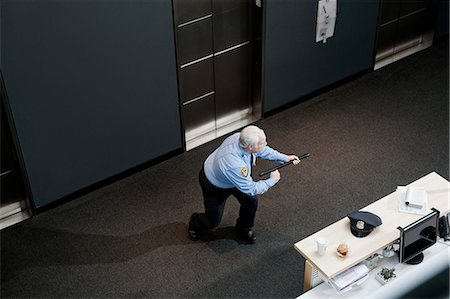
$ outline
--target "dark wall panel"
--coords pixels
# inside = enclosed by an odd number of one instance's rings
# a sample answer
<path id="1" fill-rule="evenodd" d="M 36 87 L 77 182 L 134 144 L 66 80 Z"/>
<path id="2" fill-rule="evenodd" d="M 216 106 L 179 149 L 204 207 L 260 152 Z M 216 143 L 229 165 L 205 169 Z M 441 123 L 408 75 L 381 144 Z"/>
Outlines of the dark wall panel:
<path id="1" fill-rule="evenodd" d="M 371 67 L 372 63 L 379 5 L 379 0 L 358 1 L 350 0 L 338 0 L 338 14 L 334 36 L 328 39 L 325 44 L 315 42 L 315 34 L 317 1 L 271 0 L 266 0 L 266 33 L 263 39 L 265 44 L 264 83 L 264 99 L 263 108 L 265 113 L 296 100 L 321 88 Z"/>
<path id="2" fill-rule="evenodd" d="M 437 39 L 448 39 L 449 33 L 449 1 L 441 0 L 439 0 L 437 4 L 437 10 L 436 29 L 434 38 Z"/>
<path id="3" fill-rule="evenodd" d="M 12 112 L 36 207 L 42 206 L 92 184 L 182 147 L 178 101 L 174 40 L 171 0 L 140 1 L 135 0 L 35 1 L 2 0 L 1 21 L 1 66 Z"/>

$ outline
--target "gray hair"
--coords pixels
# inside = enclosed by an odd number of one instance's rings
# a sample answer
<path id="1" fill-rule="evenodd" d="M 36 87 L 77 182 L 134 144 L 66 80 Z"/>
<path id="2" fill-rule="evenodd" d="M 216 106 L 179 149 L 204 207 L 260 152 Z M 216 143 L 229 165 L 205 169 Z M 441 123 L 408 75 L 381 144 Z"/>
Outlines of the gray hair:
<path id="1" fill-rule="evenodd" d="M 239 139 L 239 143 L 240 147 L 245 148 L 249 146 L 254 146 L 258 144 L 260 140 L 261 136 L 264 131 L 258 127 L 253 125 L 251 125 L 246 127 L 241 131 Z"/>

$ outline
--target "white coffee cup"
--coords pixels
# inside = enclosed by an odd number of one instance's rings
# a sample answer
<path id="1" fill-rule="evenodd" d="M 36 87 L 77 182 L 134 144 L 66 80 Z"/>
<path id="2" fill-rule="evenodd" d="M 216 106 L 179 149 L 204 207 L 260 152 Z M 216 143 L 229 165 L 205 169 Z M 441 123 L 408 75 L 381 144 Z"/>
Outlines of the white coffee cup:
<path id="1" fill-rule="evenodd" d="M 319 255 L 323 255 L 325 254 L 328 243 L 328 240 L 322 237 L 318 237 L 316 241 L 317 247 L 317 251 Z"/>

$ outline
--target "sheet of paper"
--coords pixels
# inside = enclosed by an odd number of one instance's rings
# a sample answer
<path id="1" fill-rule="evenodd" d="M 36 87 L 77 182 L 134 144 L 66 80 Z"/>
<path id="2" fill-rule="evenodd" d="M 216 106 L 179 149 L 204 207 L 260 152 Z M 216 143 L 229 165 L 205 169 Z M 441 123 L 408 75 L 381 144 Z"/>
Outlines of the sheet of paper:
<path id="1" fill-rule="evenodd" d="M 401 212 L 414 214 L 425 215 L 427 212 L 427 194 L 425 190 L 413 187 L 399 186 L 398 185 L 397 190 L 399 201 L 399 211 Z"/>
<path id="2" fill-rule="evenodd" d="M 359 264 L 330 279 L 330 282 L 334 285 L 336 290 L 341 291 L 355 283 L 364 277 L 368 274 L 369 270 L 364 264 Z"/>

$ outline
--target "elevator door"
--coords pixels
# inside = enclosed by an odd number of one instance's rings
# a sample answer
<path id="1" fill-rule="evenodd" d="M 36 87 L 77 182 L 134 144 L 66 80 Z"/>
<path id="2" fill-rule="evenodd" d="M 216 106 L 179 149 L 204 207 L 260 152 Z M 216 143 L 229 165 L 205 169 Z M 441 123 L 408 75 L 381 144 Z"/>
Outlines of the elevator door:
<path id="1" fill-rule="evenodd" d="M 1 142 L 0 185 L 0 230 L 27 219 L 31 216 L 31 211 L 27 194 L 25 187 L 23 174 L 20 165 L 16 147 L 13 141 L 13 133 L 11 124 L 7 115 L 6 108 L 8 107 L 6 103 L 6 94 L 1 73 L 0 74 L 0 107 L 1 117 L 0 115 Z"/>
<path id="2" fill-rule="evenodd" d="M 248 124 L 258 118 L 253 108 L 254 103 L 252 94 L 253 74 L 253 33 L 252 12 L 255 8 L 250 0 L 173 0 L 180 99 L 181 112 L 187 150 Z"/>
<path id="3" fill-rule="evenodd" d="M 435 3 L 424 0 L 382 0 L 381 4 L 377 37 L 375 64 L 375 70 L 390 63 L 426 48 L 432 45 L 434 32 L 434 24 L 436 13 L 436 7 Z"/>

